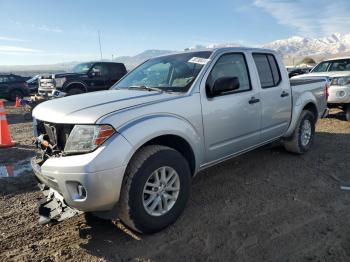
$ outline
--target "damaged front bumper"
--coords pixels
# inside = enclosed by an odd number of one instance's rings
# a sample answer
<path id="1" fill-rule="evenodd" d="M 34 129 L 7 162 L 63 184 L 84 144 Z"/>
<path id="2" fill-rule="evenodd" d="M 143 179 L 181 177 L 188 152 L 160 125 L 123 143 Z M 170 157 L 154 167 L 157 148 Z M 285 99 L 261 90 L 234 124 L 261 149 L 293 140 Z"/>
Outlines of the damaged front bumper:
<path id="1" fill-rule="evenodd" d="M 59 222 L 72 217 L 80 214 L 84 212 L 75 209 L 70 207 L 65 203 L 63 198 L 58 192 L 51 188 L 47 188 L 44 184 L 39 184 L 39 187 L 43 189 L 43 193 L 45 197 L 39 201 L 38 206 L 38 211 L 40 216 L 39 220 L 39 224 L 43 225 L 52 222 Z"/>
<path id="2" fill-rule="evenodd" d="M 125 167 L 121 167 L 95 172 L 79 172 L 84 170 L 76 166 L 69 168 L 67 162 L 74 163 L 83 163 L 83 161 L 79 161 L 81 156 L 73 156 L 69 157 L 63 157 L 59 159 L 48 159 L 44 162 L 39 158 L 33 158 L 31 162 L 32 168 L 45 197 L 39 204 L 40 223 L 43 224 L 53 221 L 61 221 L 80 213 L 85 212 L 107 212 L 113 210 L 119 199 L 119 194 Z M 57 162 L 63 165 L 56 165 Z"/>

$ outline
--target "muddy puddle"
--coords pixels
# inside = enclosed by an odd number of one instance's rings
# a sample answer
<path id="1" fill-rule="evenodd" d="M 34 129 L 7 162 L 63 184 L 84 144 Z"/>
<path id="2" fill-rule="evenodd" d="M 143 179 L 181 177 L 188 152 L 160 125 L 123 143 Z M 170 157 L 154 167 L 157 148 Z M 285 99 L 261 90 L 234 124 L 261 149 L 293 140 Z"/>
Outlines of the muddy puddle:
<path id="1" fill-rule="evenodd" d="M 0 179 L 7 178 L 13 178 L 18 177 L 31 171 L 32 170 L 30 161 L 32 157 L 27 158 L 27 159 L 19 161 L 15 163 L 11 163 L 5 164 L 0 165 Z"/>

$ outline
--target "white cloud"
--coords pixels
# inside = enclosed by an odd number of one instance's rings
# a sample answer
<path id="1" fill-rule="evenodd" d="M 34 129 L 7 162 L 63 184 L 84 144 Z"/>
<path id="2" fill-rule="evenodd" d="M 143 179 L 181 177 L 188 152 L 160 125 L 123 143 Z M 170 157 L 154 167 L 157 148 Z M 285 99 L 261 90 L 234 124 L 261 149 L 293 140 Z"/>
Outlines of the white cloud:
<path id="1" fill-rule="evenodd" d="M 32 27 L 35 29 L 42 31 L 57 33 L 62 33 L 63 31 L 63 30 L 57 27 L 50 27 L 44 24 L 42 25 L 38 25 L 32 24 Z"/>
<path id="2" fill-rule="evenodd" d="M 18 54 L 35 53 L 39 53 L 42 51 L 35 49 L 26 48 L 14 46 L 0 45 L 0 53 L 3 54 Z"/>
<path id="3" fill-rule="evenodd" d="M 306 1 L 280 0 L 255 0 L 254 5 L 263 9 L 275 18 L 279 24 L 293 28 L 297 30 L 297 32 L 305 36 L 312 36 L 329 35 L 336 32 L 344 33 L 349 32 L 350 24 L 349 14 L 350 12 L 350 6 L 349 1 L 345 0 L 332 1 L 326 0 L 310 0 Z"/>
<path id="4" fill-rule="evenodd" d="M 10 41 L 21 42 L 25 42 L 27 41 L 22 39 L 10 37 L 0 36 L 0 41 Z"/>

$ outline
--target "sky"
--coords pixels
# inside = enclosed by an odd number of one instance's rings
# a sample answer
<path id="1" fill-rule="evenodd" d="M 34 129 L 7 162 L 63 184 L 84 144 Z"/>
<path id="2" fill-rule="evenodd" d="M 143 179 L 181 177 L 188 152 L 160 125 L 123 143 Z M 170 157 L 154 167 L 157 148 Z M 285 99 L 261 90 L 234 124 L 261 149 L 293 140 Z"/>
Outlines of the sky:
<path id="1" fill-rule="evenodd" d="M 135 55 L 149 49 L 180 50 L 197 45 L 205 45 L 227 43 L 234 43 L 246 46 L 259 46 L 272 41 L 298 35 L 304 37 L 318 37 L 327 36 L 333 33 L 350 33 L 350 1 L 346 0 L 330 1 L 326 0 L 185 0 L 167 1 L 163 0 L 141 1 L 131 0 L 125 1 L 103 0 L 94 1 L 90 0 L 62 0 L 58 1 L 48 0 L 0 0 L 0 65 L 26 65 L 64 63 L 72 61 L 83 61 L 101 58 L 98 39 L 98 31 L 100 31 L 103 59 L 109 59 L 113 57 Z"/>

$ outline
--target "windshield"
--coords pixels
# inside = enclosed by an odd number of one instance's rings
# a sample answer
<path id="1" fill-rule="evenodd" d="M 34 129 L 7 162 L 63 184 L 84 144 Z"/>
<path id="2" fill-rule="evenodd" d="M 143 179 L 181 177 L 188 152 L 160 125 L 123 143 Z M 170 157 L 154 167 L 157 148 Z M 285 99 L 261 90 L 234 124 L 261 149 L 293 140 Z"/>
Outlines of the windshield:
<path id="1" fill-rule="evenodd" d="M 335 60 L 322 62 L 315 67 L 312 71 L 313 72 L 320 72 L 339 71 L 350 71 L 350 59 L 341 59 L 339 60 Z"/>
<path id="2" fill-rule="evenodd" d="M 93 64 L 94 63 L 81 63 L 83 64 L 79 64 L 73 67 L 72 72 L 75 73 L 85 73 L 90 69 Z"/>
<path id="3" fill-rule="evenodd" d="M 202 51 L 198 52 L 193 52 L 170 55 L 151 59 L 142 64 L 131 72 L 115 85 L 111 89 L 119 89 L 142 88 L 145 90 L 155 90 L 171 92 L 187 92 L 200 71 L 207 62 L 212 52 L 210 51 Z"/>

